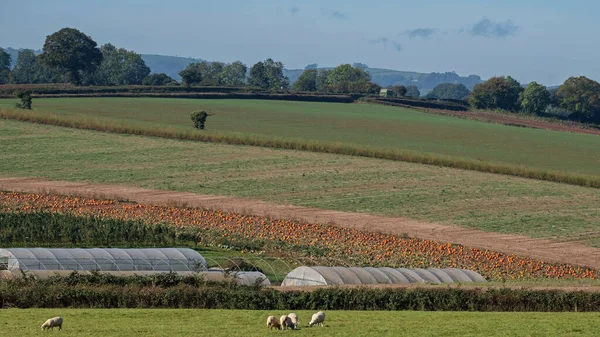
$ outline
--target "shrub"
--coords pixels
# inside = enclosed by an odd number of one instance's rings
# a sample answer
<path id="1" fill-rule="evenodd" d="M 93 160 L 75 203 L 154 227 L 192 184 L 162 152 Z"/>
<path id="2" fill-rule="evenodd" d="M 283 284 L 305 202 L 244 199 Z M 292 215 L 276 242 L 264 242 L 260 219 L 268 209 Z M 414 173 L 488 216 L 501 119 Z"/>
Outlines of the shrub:
<path id="1" fill-rule="evenodd" d="M 209 115 L 207 112 L 203 111 L 197 111 L 191 113 L 191 119 L 193 122 L 195 127 L 202 130 L 205 129 L 205 125 L 206 119 Z"/>
<path id="2" fill-rule="evenodd" d="M 29 91 L 23 91 L 19 90 L 15 93 L 15 97 L 19 98 L 21 101 L 21 103 L 17 103 L 15 107 L 22 109 L 28 109 L 30 110 L 32 105 L 32 101 L 31 92 Z"/>

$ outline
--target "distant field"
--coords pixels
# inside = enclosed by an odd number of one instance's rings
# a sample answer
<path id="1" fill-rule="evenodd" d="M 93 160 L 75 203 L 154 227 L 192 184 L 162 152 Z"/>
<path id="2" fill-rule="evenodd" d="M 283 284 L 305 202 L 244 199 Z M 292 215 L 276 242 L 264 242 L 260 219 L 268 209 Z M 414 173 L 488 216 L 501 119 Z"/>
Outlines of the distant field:
<path id="1" fill-rule="evenodd" d="M 276 312 L 231 310 L 141 309 L 21 309 L 0 310 L 0 336 L 21 337 L 29 337 L 41 334 L 40 326 L 48 318 L 59 315 L 64 318 L 63 331 L 50 333 L 62 336 L 95 337 L 115 336 L 126 337 L 151 336 L 155 337 L 230 336 L 263 336 L 288 334 L 298 336 L 484 336 L 597 336 L 600 332 L 600 327 L 597 323 L 598 313 L 491 313 L 469 312 L 422 312 L 402 311 L 398 312 L 326 311 L 326 326 L 309 328 L 306 326 L 313 312 L 303 311 L 295 311 L 300 318 L 301 329 L 296 331 L 269 331 L 266 326 L 266 318 L 270 315 L 282 315 L 290 312 Z"/>
<path id="2" fill-rule="evenodd" d="M 192 127 L 189 115 L 191 111 L 203 109 L 212 113 L 207 122 L 208 132 L 216 132 L 311 141 L 326 144 L 340 144 L 376 150 L 404 150 L 419 153 L 505 164 L 544 170 L 552 170 L 600 176 L 600 136 L 588 135 L 513 127 L 422 113 L 407 109 L 374 105 L 250 100 L 209 100 L 150 98 L 68 98 L 64 99 L 34 99 L 35 110 L 52 112 L 58 115 L 93 117 L 132 125 L 153 127 L 160 126 L 190 131 Z M 14 100 L 0 100 L 0 108 L 14 106 Z"/>
<path id="3" fill-rule="evenodd" d="M 385 160 L 297 151 L 283 150 L 102 133 L 4 120 L 0 120 L 0 176 L 35 177 L 57 180 L 84 181 L 219 195 L 228 195 L 317 208 L 396 216 L 404 216 L 420 220 L 433 221 L 496 232 L 525 234 L 532 237 L 555 238 L 576 238 L 589 245 L 600 246 L 600 194 L 597 189 L 469 171 Z"/>

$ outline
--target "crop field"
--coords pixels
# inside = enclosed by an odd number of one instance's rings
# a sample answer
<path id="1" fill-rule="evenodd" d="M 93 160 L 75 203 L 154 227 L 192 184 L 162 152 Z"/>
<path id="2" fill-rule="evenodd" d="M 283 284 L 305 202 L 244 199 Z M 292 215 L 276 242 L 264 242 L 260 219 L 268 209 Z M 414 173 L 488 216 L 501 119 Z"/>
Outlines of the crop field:
<path id="1" fill-rule="evenodd" d="M 596 270 L 563 264 L 553 264 L 528 258 L 458 245 L 398 236 L 288 220 L 213 211 L 202 211 L 197 209 L 125 203 L 112 200 L 100 200 L 31 194 L 7 193 L 1 192 L 0 197 L 0 212 L 35 212 L 68 213 L 78 215 L 141 221 L 147 224 L 167 223 L 183 229 L 193 229 L 213 232 L 213 236 L 203 235 L 201 241 L 205 244 L 224 243 L 232 247 L 254 246 L 255 250 L 282 251 L 290 256 L 302 257 L 319 256 L 325 259 L 329 265 L 372 266 L 390 266 L 414 268 L 441 267 L 464 268 L 474 270 L 491 280 L 513 280 L 539 278 L 562 279 L 596 279 L 600 276 Z M 15 224 L 6 217 L 6 228 L 19 227 L 19 232 L 33 240 L 40 231 L 20 224 Z M 48 233 L 60 230 L 47 228 Z M 18 239 L 17 235 L 11 234 L 14 241 Z M 49 227 L 54 221 L 47 221 Z M 4 238 L 8 233 L 0 233 Z"/>
<path id="2" fill-rule="evenodd" d="M 154 98 L 53 98 L 34 100 L 34 110 L 45 113 L 51 113 L 60 117 L 92 119 L 98 123 L 114 123 L 124 127 L 151 128 L 167 128 L 175 133 L 194 131 L 189 116 L 191 111 L 202 109 L 212 114 L 207 121 L 207 134 L 213 133 L 246 137 L 258 137 L 265 142 L 269 139 L 287 139 L 302 143 L 319 144 L 324 147 L 342 145 L 369 151 L 406 151 L 433 158 L 442 157 L 448 160 L 478 162 L 507 165 L 516 170 L 523 168 L 558 171 L 574 174 L 600 176 L 600 136 L 512 127 L 428 114 L 408 109 L 375 105 L 251 100 L 206 100 Z M 0 108 L 10 108 L 14 103 L 13 99 L 0 100 Z"/>
<path id="3" fill-rule="evenodd" d="M 300 329 L 295 331 L 269 331 L 266 326 L 266 318 L 270 315 L 280 315 L 289 313 L 279 312 L 232 310 L 146 309 L 28 309 L 22 310 L 10 309 L 0 311 L 0 336 L 21 337 L 28 337 L 40 334 L 40 326 L 47 318 L 59 315 L 64 319 L 63 328 L 59 336 L 98 337 L 110 336 L 133 337 L 141 336 L 166 337 L 170 336 L 189 337 L 201 335 L 220 336 L 261 336 L 292 334 L 296 336 L 511 336 L 597 336 L 600 332 L 597 313 L 488 313 L 466 312 L 412 312 L 326 311 L 326 321 L 324 327 L 306 327 L 312 312 L 304 311 L 297 311 L 301 325 Z"/>
<path id="4" fill-rule="evenodd" d="M 0 176 L 37 177 L 46 179 L 106 183 L 218 195 L 227 195 L 316 208 L 406 217 L 502 233 L 516 233 L 538 238 L 577 239 L 588 245 L 599 246 L 600 194 L 597 189 L 484 173 L 393 161 L 348 156 L 174 140 L 137 136 L 119 135 L 4 120 L 0 120 Z"/>

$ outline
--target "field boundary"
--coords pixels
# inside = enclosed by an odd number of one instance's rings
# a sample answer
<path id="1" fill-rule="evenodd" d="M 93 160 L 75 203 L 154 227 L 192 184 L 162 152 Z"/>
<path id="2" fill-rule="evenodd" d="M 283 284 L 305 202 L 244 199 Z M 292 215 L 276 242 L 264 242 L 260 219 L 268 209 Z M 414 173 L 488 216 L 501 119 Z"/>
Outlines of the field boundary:
<path id="1" fill-rule="evenodd" d="M 531 168 L 518 165 L 481 161 L 472 159 L 434 154 L 429 154 L 400 149 L 384 150 L 368 147 L 360 147 L 341 144 L 268 137 L 229 134 L 225 133 L 206 133 L 195 130 L 183 131 L 179 129 L 164 127 L 145 127 L 134 123 L 118 122 L 109 120 L 76 116 L 65 116 L 29 110 L 20 110 L 0 108 L 0 118 L 34 123 L 121 134 L 126 134 L 173 139 L 262 147 L 344 155 L 391 160 L 468 170 L 548 181 L 595 188 L 600 188 L 600 176 L 589 175 Z"/>
<path id="2" fill-rule="evenodd" d="M 0 190 L 20 192 L 71 195 L 82 197 L 127 200 L 144 204 L 202 208 L 284 219 L 295 219 L 312 223 L 324 223 L 342 227 L 373 232 L 379 232 L 459 244 L 537 259 L 549 262 L 565 263 L 600 269 L 600 249 L 586 246 L 573 241 L 559 242 L 543 239 L 536 239 L 520 235 L 513 235 L 482 231 L 403 218 L 396 218 L 365 214 L 318 209 L 289 205 L 279 205 L 258 200 L 246 199 L 226 196 L 206 195 L 185 192 L 154 190 L 135 187 L 97 184 L 82 182 L 50 181 L 28 178 L 0 178 Z"/>

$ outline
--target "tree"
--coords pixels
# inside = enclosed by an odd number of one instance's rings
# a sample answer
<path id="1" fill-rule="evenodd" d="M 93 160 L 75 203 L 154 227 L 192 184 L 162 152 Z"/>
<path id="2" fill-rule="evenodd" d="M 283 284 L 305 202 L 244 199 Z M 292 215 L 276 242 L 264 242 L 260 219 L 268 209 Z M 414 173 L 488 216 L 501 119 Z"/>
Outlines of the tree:
<path id="1" fill-rule="evenodd" d="M 414 85 L 411 85 L 406 87 L 406 92 L 405 96 L 408 97 L 419 98 L 421 94 L 420 93 L 419 89 Z"/>
<path id="2" fill-rule="evenodd" d="M 370 76 L 367 72 L 360 68 L 353 67 L 349 64 L 343 64 L 330 71 L 328 78 L 328 87 L 329 91 L 340 93 L 363 93 L 372 92 L 374 89 L 370 80 Z"/>
<path id="3" fill-rule="evenodd" d="M 24 49 L 19 51 L 16 63 L 12 71 L 14 83 L 20 84 L 31 83 L 37 83 L 36 79 L 37 67 L 36 60 L 36 56 L 33 50 L 29 49 Z"/>
<path id="4" fill-rule="evenodd" d="M 322 69 L 318 71 L 316 79 L 316 91 L 321 92 L 326 92 L 330 91 L 329 86 L 329 77 L 332 71 L 333 70 L 326 69 Z"/>
<path id="5" fill-rule="evenodd" d="M 369 66 L 363 63 L 362 63 L 356 62 L 358 63 L 353 63 L 352 67 L 359 68 L 365 70 L 365 69 L 369 68 Z"/>
<path id="6" fill-rule="evenodd" d="M 520 101 L 522 111 L 532 114 L 538 114 L 546 109 L 546 107 L 551 103 L 550 94 L 546 88 L 546 87 L 535 82 L 530 82 L 522 93 Z"/>
<path id="7" fill-rule="evenodd" d="M 78 85 L 81 81 L 81 73 L 93 73 L 100 64 L 102 60 L 102 54 L 98 48 L 96 42 L 89 37 L 78 30 L 70 28 L 64 28 L 47 37 L 43 49 L 42 59 L 49 67 L 64 69 L 69 73 L 70 81 L 74 84 Z"/>
<path id="8" fill-rule="evenodd" d="M 246 80 L 247 66 L 240 61 L 236 61 L 226 65 L 222 71 L 221 80 L 222 78 L 222 84 L 229 86 L 235 86 L 237 87 L 245 85 Z"/>
<path id="9" fill-rule="evenodd" d="M 276 90 L 287 89 L 289 86 L 289 79 L 283 75 L 283 64 L 280 62 L 276 62 L 269 58 L 263 62 L 258 62 L 251 68 L 248 81 L 249 85 L 257 87 L 266 90 Z"/>
<path id="10" fill-rule="evenodd" d="M 305 70 L 316 69 L 314 70 L 318 69 L 318 64 L 316 63 L 312 63 L 314 64 L 309 64 L 306 66 L 305 66 L 304 70 Z"/>
<path id="11" fill-rule="evenodd" d="M 426 96 L 427 98 L 442 99 L 446 99 L 463 100 L 468 98 L 470 91 L 463 84 L 443 83 L 438 85 L 430 92 Z"/>
<path id="12" fill-rule="evenodd" d="M 524 88 L 515 80 L 509 76 L 505 77 L 493 77 L 486 81 L 475 86 L 470 97 L 471 106 L 480 109 L 501 109 L 509 111 L 518 111 L 520 106 L 519 101 L 519 97 Z"/>
<path id="13" fill-rule="evenodd" d="M 151 74 L 147 76 L 142 80 L 142 84 L 144 85 L 157 86 L 178 85 L 178 82 L 164 73 L 161 73 L 157 74 Z"/>
<path id="14" fill-rule="evenodd" d="M 179 72 L 182 80 L 182 84 L 188 86 L 201 84 L 202 80 L 202 69 L 201 63 L 190 63 L 186 68 Z"/>
<path id="15" fill-rule="evenodd" d="M 103 85 L 133 85 L 142 84 L 143 79 L 150 74 L 150 69 L 145 63 L 139 54 L 122 48 L 118 49 L 111 44 L 105 44 L 100 49 L 103 56 L 103 60 L 95 73 L 88 79 L 84 80 L 90 84 Z"/>
<path id="16" fill-rule="evenodd" d="M 22 109 L 26 109 L 30 110 L 32 105 L 32 101 L 31 92 L 29 91 L 22 91 L 20 90 L 15 93 L 15 97 L 19 98 L 21 101 L 21 103 L 17 103 L 15 107 Z"/>
<path id="17" fill-rule="evenodd" d="M 293 91 L 317 91 L 317 79 L 318 71 L 315 69 L 310 69 L 304 71 L 294 83 L 292 87 Z"/>
<path id="18" fill-rule="evenodd" d="M 589 119 L 600 120 L 600 83 L 583 76 L 579 77 L 572 77 L 566 80 L 563 85 L 561 85 L 557 92 L 557 96 L 560 103 L 560 106 L 573 112 L 579 120 Z"/>
<path id="19" fill-rule="evenodd" d="M 405 96 L 407 92 L 407 88 L 405 86 L 401 85 L 396 85 L 398 86 L 392 86 L 391 88 L 397 97 L 403 97 Z"/>
<path id="20" fill-rule="evenodd" d="M 5 52 L 3 48 L 0 48 L 0 84 L 3 84 L 8 83 L 10 71 L 11 59 L 11 55 L 6 52 Z"/>

